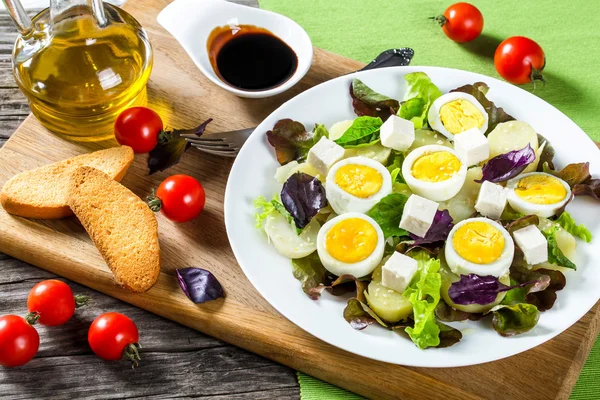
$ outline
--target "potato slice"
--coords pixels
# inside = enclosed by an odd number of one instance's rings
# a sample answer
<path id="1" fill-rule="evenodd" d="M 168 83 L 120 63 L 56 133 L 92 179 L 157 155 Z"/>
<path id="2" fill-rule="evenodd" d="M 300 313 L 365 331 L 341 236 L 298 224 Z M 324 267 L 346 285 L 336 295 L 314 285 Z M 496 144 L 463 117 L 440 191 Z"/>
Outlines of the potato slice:
<path id="1" fill-rule="evenodd" d="M 390 156 L 391 152 L 390 148 L 385 147 L 379 143 L 377 143 L 372 145 L 364 147 L 346 149 L 345 152 L 344 158 L 347 158 L 359 156 L 370 158 L 380 163 L 385 164 Z"/>
<path id="2" fill-rule="evenodd" d="M 328 130 L 330 140 L 334 141 L 340 138 L 349 127 L 353 124 L 354 120 L 345 120 L 336 123 L 331 126 Z"/>
<path id="3" fill-rule="evenodd" d="M 482 178 L 482 169 L 479 167 L 472 167 L 467 172 L 465 183 L 457 195 L 450 199 L 439 203 L 439 209 L 442 210 L 447 209 L 455 222 L 456 223 L 468 218 L 475 213 L 475 205 L 481 185 L 481 184 L 474 181 Z"/>
<path id="4" fill-rule="evenodd" d="M 404 295 L 386 287 L 374 280 L 369 283 L 367 292 L 365 294 L 369 306 L 379 317 L 388 322 L 393 323 L 406 319 L 412 312 L 412 305 L 408 299 Z"/>
<path id="5" fill-rule="evenodd" d="M 537 132 L 528 124 L 521 121 L 510 121 L 498 124 L 488 136 L 488 140 L 490 148 L 490 158 L 515 150 L 520 150 L 530 144 L 536 155 L 536 161 L 528 166 L 523 172 L 525 173 L 535 171 L 537 167 L 538 161 L 537 153 L 539 146 Z"/>

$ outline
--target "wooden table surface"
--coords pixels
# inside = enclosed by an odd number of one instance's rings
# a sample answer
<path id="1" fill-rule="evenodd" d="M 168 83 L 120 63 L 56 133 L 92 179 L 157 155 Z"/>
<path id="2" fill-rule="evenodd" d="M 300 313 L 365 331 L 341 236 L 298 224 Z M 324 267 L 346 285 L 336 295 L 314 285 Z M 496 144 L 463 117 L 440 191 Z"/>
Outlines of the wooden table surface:
<path id="1" fill-rule="evenodd" d="M 0 369 L 0 398 L 21 399 L 38 398 L 78 398 L 109 399 L 157 397 L 161 398 L 198 397 L 209 399 L 299 399 L 299 387 L 293 370 L 102 294 L 67 280 L 75 292 L 91 296 L 92 304 L 78 310 L 73 320 L 61 327 L 49 328 L 38 326 L 41 342 L 38 356 L 25 366 L 14 369 Z M 92 354 L 87 342 L 87 329 L 95 317 L 106 311 L 122 312 L 133 319 L 140 330 L 140 341 L 143 347 L 143 360 L 138 369 L 132 370 L 126 362 L 104 362 Z M 6 12 L 0 12 L 0 147 L 30 112 L 27 103 L 15 84 L 11 70 L 11 52 L 17 32 Z M 0 253 L 0 315 L 9 314 L 25 315 L 28 291 L 39 281 L 57 276 Z M 233 0 L 239 3 L 257 6 L 257 0 Z"/>

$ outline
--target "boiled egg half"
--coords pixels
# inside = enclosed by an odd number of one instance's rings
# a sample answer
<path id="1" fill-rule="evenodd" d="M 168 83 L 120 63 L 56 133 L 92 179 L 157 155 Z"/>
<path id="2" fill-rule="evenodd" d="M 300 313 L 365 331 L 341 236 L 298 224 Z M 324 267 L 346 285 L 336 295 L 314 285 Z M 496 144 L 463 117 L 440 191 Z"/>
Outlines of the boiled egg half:
<path id="1" fill-rule="evenodd" d="M 463 163 L 454 150 L 444 146 L 436 145 L 426 145 L 418 148 L 409 153 L 404 160 L 402 167 L 402 173 L 405 180 L 413 193 L 434 201 L 445 201 L 455 196 L 461 189 L 465 181 L 467 173 L 467 166 Z"/>
<path id="2" fill-rule="evenodd" d="M 554 215 L 568 202 L 571 197 L 571 190 L 568 184 L 563 180 L 550 174 L 539 172 L 533 172 L 520 175 L 508 181 L 506 186 L 509 188 L 508 201 L 512 208 L 526 215 L 536 215 L 540 217 L 548 218 Z"/>
<path id="3" fill-rule="evenodd" d="M 450 232 L 445 247 L 445 255 L 446 261 L 451 271 L 457 275 L 477 274 L 482 276 L 491 275 L 497 277 L 501 277 L 508 273 L 514 257 L 514 243 L 508 231 L 498 223 L 488 218 L 470 218 L 462 221 L 455 225 Z"/>
<path id="4" fill-rule="evenodd" d="M 441 133 L 452 141 L 454 136 L 472 128 L 477 128 L 484 134 L 488 128 L 488 115 L 483 107 L 474 96 L 466 93 L 458 92 L 453 92 L 441 96 L 434 101 L 429 110 L 428 115 L 428 121 L 431 128 Z"/>
<path id="5" fill-rule="evenodd" d="M 317 249 L 320 260 L 328 271 L 338 276 L 346 274 L 350 274 L 356 277 L 362 277 L 371 273 L 380 263 L 383 257 L 385 242 L 382 230 L 374 220 L 366 215 L 359 213 L 348 213 L 338 216 L 325 223 L 318 233 L 317 242 Z"/>
<path id="6" fill-rule="evenodd" d="M 337 214 L 343 214 L 349 212 L 355 212 L 366 213 L 384 197 L 392 192 L 392 183 L 390 173 L 380 162 L 364 157 L 352 157 L 340 161 L 333 165 L 329 171 L 326 180 L 326 190 L 328 202 Z"/>

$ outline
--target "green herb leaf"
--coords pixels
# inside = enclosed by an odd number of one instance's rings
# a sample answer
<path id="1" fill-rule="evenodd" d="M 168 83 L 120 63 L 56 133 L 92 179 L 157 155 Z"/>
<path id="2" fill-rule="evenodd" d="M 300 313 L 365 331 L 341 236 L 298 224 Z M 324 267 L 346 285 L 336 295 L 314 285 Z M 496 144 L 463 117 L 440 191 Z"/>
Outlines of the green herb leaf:
<path id="1" fill-rule="evenodd" d="M 425 252 L 417 252 L 415 258 L 418 262 L 418 270 L 417 274 L 403 295 L 406 295 L 413 306 L 414 316 L 414 327 L 407 327 L 405 330 L 415 345 L 422 349 L 429 347 L 435 347 L 440 345 L 440 327 L 437 322 L 435 316 L 435 310 L 440 300 L 441 280 L 441 275 L 439 274 L 440 264 L 439 260 L 429 258 Z"/>
<path id="2" fill-rule="evenodd" d="M 565 211 L 560 216 L 555 222 L 561 225 L 563 229 L 570 233 L 574 236 L 580 238 L 588 243 L 592 241 L 592 234 L 583 224 L 577 225 L 575 221 L 569 213 Z"/>
<path id="3" fill-rule="evenodd" d="M 410 73 L 405 75 L 405 79 L 407 83 L 407 89 L 404 100 L 398 113 L 400 117 L 411 120 L 415 126 L 415 130 L 423 127 L 427 118 L 428 112 L 430 107 L 435 100 L 443 94 L 425 73 L 421 72 Z"/>
<path id="4" fill-rule="evenodd" d="M 403 212 L 404 206 L 408 198 L 402 194 L 397 193 L 393 193 L 386 196 L 371 209 L 367 214 L 377 222 L 381 228 L 386 239 L 390 237 L 399 237 L 408 236 L 408 232 L 398 226 Z"/>
<path id="5" fill-rule="evenodd" d="M 535 305 L 523 303 L 512 305 L 506 305 L 502 304 L 492 308 L 493 318 L 492 323 L 493 327 L 501 336 L 508 337 L 527 332 L 535 327 L 539 319 L 540 313 Z"/>
<path id="6" fill-rule="evenodd" d="M 556 231 L 560 228 L 556 225 L 551 226 L 553 227 L 541 231 L 546 238 L 548 243 L 548 258 L 551 263 L 571 269 L 576 270 L 576 265 L 571 261 L 567 258 L 558 246 L 556 238 Z"/>
<path id="7" fill-rule="evenodd" d="M 376 143 L 380 141 L 380 128 L 383 123 L 380 117 L 361 116 L 355 119 L 350 127 L 346 130 L 342 136 L 334 141 L 338 144 L 345 148 L 364 147 Z"/>

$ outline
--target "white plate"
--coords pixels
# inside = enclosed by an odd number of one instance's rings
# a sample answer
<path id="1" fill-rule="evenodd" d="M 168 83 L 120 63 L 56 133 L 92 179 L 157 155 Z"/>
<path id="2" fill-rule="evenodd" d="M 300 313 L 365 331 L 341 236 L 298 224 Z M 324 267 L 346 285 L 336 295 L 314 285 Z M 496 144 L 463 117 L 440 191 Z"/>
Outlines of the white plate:
<path id="1" fill-rule="evenodd" d="M 443 93 L 462 85 L 482 81 L 490 86 L 488 97 L 511 115 L 530 124 L 550 141 L 557 151 L 555 162 L 559 168 L 571 162 L 592 161 L 591 172 L 596 176 L 600 175 L 600 151 L 579 127 L 557 109 L 532 94 L 509 84 L 483 75 L 452 69 L 432 67 L 398 67 L 361 72 L 337 78 L 313 88 L 288 101 L 262 122 L 249 139 L 236 159 L 230 174 L 225 194 L 225 221 L 230 242 L 235 255 L 247 277 L 268 302 L 293 323 L 325 342 L 361 356 L 395 364 L 422 367 L 457 367 L 494 361 L 528 350 L 560 334 L 587 313 L 600 297 L 600 265 L 594 261 L 598 256 L 600 233 L 600 205 L 586 197 L 579 197 L 569 205 L 568 210 L 577 221 L 585 223 L 595 237 L 591 245 L 578 240 L 577 271 L 568 271 L 566 288 L 558 294 L 558 300 L 552 309 L 542 314 L 537 327 L 528 333 L 510 338 L 502 338 L 492 328 L 489 320 L 477 322 L 461 322 L 452 324 L 464 333 L 461 342 L 449 348 L 420 350 L 406 337 L 373 325 L 362 331 L 353 330 L 341 315 L 347 300 L 326 294 L 318 301 L 311 300 L 302 292 L 299 282 L 293 277 L 290 260 L 280 254 L 268 243 L 264 234 L 254 227 L 252 199 L 259 195 L 270 197 L 282 189 L 273 177 L 278 164 L 264 134 L 280 119 L 289 118 L 302 122 L 309 130 L 317 123 L 323 123 L 328 127 L 337 121 L 354 118 L 348 87 L 353 77 L 359 78 L 376 91 L 397 99 L 402 99 L 405 88 L 404 74 L 419 71 L 427 73 Z"/>

